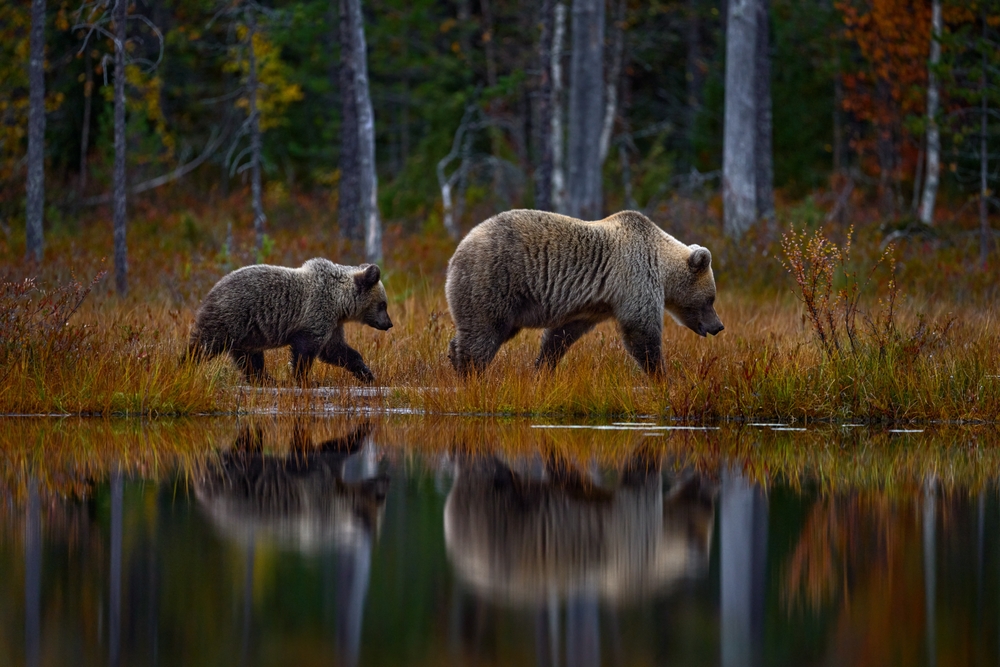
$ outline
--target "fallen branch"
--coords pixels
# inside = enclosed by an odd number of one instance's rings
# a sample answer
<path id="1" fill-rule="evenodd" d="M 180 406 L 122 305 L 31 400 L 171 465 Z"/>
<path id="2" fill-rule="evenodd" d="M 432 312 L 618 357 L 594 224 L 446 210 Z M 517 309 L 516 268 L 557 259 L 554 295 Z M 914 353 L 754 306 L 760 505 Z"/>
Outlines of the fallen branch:
<path id="1" fill-rule="evenodd" d="M 179 166 L 170 172 L 135 185 L 128 190 L 129 194 L 139 194 L 156 188 L 181 178 L 200 166 L 221 146 L 225 137 L 225 132 L 212 139 L 200 155 L 187 163 Z M 110 203 L 112 199 L 112 192 L 84 199 L 81 204 L 85 206 L 92 206 Z"/>

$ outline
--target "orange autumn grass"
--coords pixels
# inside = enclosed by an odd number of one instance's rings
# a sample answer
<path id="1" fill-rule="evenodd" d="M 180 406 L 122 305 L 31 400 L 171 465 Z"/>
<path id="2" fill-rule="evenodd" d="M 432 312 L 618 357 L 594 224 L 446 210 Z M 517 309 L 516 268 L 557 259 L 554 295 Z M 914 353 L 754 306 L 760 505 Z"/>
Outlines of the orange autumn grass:
<path id="1" fill-rule="evenodd" d="M 646 377 L 627 354 L 614 327 L 606 323 L 577 343 L 554 372 L 533 370 L 539 333 L 525 332 L 503 347 L 495 362 L 481 375 L 460 381 L 445 356 L 453 329 L 439 284 L 413 282 L 389 308 L 396 326 L 386 333 L 348 324 L 348 339 L 362 353 L 380 381 L 374 391 L 359 392 L 357 383 L 343 371 L 317 362 L 309 379 L 320 388 L 301 391 L 292 382 L 285 349 L 267 352 L 267 365 L 278 381 L 278 388 L 248 388 L 225 357 L 202 365 L 179 363 L 194 313 L 157 304 L 120 306 L 110 299 L 93 304 L 84 301 L 66 328 L 80 338 L 68 347 L 52 345 L 41 330 L 29 334 L 27 343 L 7 352 L 6 377 L 0 387 L 0 413 L 190 414 L 212 412 L 312 412 L 360 408 L 406 409 L 445 414 L 488 414 L 605 417 L 642 415 L 703 421 L 731 418 L 866 421 L 995 420 L 1000 409 L 1000 342 L 992 316 L 969 309 L 950 313 L 955 320 L 944 338 L 916 354 L 905 341 L 848 355 L 830 356 L 815 340 L 799 304 L 791 298 L 765 301 L 730 291 L 720 293 L 718 309 L 727 327 L 723 335 L 705 340 L 667 321 L 664 336 L 666 374 L 660 382 Z M 920 325 L 915 311 L 905 305 L 894 314 L 901 330 L 916 330 Z M 930 320 L 942 320 L 945 313 L 930 313 Z"/>
<path id="2" fill-rule="evenodd" d="M 49 246 L 50 255 L 74 259 L 47 270 L 43 290 L 8 272 L 0 297 L 0 414 L 182 415 L 224 412 L 316 412 L 399 409 L 438 414 L 538 415 L 600 418 L 648 415 L 659 419 L 712 420 L 995 421 L 1000 413 L 1000 341 L 993 309 L 899 296 L 887 311 L 884 275 L 869 285 L 866 278 L 880 258 L 869 239 L 859 265 L 820 236 L 800 238 L 791 278 L 773 258 L 740 264 L 743 253 L 729 253 L 729 265 L 716 272 L 720 287 L 717 308 L 727 329 L 719 336 L 705 340 L 667 320 L 664 331 L 665 373 L 661 381 L 646 377 L 626 353 L 616 330 L 607 322 L 575 344 L 554 372 L 533 370 L 540 332 L 525 331 L 502 348 L 494 363 L 480 375 L 461 381 L 445 356 L 453 328 L 443 294 L 444 268 L 451 245 L 439 235 L 388 233 L 384 278 L 395 328 L 382 333 L 350 323 L 347 340 L 360 351 L 378 378 L 378 387 L 362 391 L 344 370 L 317 363 L 309 377 L 315 389 L 300 390 L 291 382 L 287 349 L 267 353 L 268 370 L 279 380 L 277 388 L 248 388 L 225 357 L 200 365 L 179 363 L 198 302 L 216 279 L 232 268 L 254 261 L 251 238 L 240 236 L 235 244 L 200 240 L 177 222 L 143 231 L 132 251 L 147 260 L 133 265 L 131 294 L 123 300 L 111 292 L 108 282 L 88 283 L 101 269 L 98 238 L 85 237 L 94 247 L 80 248 L 78 238 L 55 236 Z M 292 267 L 313 256 L 346 257 L 333 232 L 319 227 L 305 234 L 302 229 L 277 230 L 275 244 L 282 254 L 267 260 Z M 838 350 L 818 340 L 813 309 L 830 321 L 851 317 L 854 342 Z M 812 289 L 813 307 L 802 303 L 802 278 Z M 86 279 L 76 284 L 62 267 L 67 264 Z M 911 285 L 920 267 L 914 260 L 906 270 Z M 751 288 L 765 273 L 772 289 Z M 852 292 L 851 279 L 863 284 Z"/>
<path id="3" fill-rule="evenodd" d="M 0 419 L 0 491 L 22 500 L 30 477 L 45 496 L 83 496 L 113 472 L 155 481 L 170 478 L 190 481 L 216 462 L 219 453 L 234 447 L 243 431 L 259 433 L 262 456 L 299 457 L 325 441 L 342 437 L 360 428 L 369 434 L 378 457 L 402 465 L 432 465 L 474 457 L 496 457 L 508 461 L 544 459 L 556 463 L 613 474 L 639 462 L 669 471 L 691 470 L 714 477 L 724 466 L 738 466 L 748 478 L 766 485 L 777 482 L 797 488 L 807 485 L 824 493 L 864 488 L 897 497 L 913 495 L 932 474 L 942 489 L 969 492 L 987 487 L 1000 473 L 1000 449 L 993 426 L 936 426 L 919 433 L 893 433 L 879 426 L 871 429 L 824 425 L 797 433 L 743 425 L 726 425 L 712 430 L 672 431 L 643 429 L 599 430 L 576 428 L 538 428 L 537 420 L 399 415 L 350 416 L 280 415 L 249 415 L 241 417 L 162 420 L 44 419 Z"/>

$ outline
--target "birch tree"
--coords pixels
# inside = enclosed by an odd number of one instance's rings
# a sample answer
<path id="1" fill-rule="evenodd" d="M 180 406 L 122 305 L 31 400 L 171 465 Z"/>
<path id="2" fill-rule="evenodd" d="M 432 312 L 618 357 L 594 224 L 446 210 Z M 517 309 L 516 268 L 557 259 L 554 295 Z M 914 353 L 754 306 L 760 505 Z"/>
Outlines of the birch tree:
<path id="1" fill-rule="evenodd" d="M 44 76 L 45 54 L 45 26 L 46 4 L 45 0 L 32 0 L 29 66 L 29 96 L 26 217 L 26 258 L 40 263 L 43 257 L 44 184 L 44 152 L 46 115 L 45 117 L 45 80 Z"/>
<path id="2" fill-rule="evenodd" d="M 930 51 L 928 70 L 927 97 L 926 173 L 919 215 L 920 222 L 927 225 L 933 224 L 935 202 L 939 183 L 940 159 L 940 133 L 937 118 L 939 102 L 939 85 L 936 71 L 940 61 L 941 54 L 942 10 L 940 0 L 932 0 L 932 17 Z"/>
<path id="3" fill-rule="evenodd" d="M 618 108 L 617 94 L 620 76 L 623 65 L 625 16 L 626 4 L 625 0 L 618 0 L 616 4 L 616 15 L 613 23 L 610 68 L 607 74 L 605 89 L 605 106 L 599 146 L 599 162 L 602 167 L 607 157 L 611 141 L 611 137 Z"/>
<path id="4" fill-rule="evenodd" d="M 563 79 L 562 54 L 566 20 L 566 7 L 563 2 L 557 1 L 554 10 L 553 39 L 550 64 L 552 85 L 551 94 L 551 125 L 550 137 L 552 157 L 552 179 L 551 183 L 552 207 L 555 212 L 565 213 L 566 199 L 564 162 L 562 84 Z"/>
<path id="5" fill-rule="evenodd" d="M 377 202 L 377 180 L 375 158 L 375 142 L 374 117 L 369 92 L 366 43 L 364 29 L 364 20 L 360 0 L 344 0 L 351 26 L 355 95 L 358 123 L 358 144 L 359 202 L 360 218 L 363 222 L 365 233 L 365 251 L 366 261 L 373 263 L 380 263 L 383 255 L 382 242 L 382 231 Z"/>
<path id="6" fill-rule="evenodd" d="M 85 70 L 84 95 L 84 103 L 82 123 L 79 170 L 78 189 L 78 196 L 82 199 L 87 186 L 88 158 L 93 93 L 94 89 L 93 74 L 93 65 L 90 50 L 85 48 L 84 66 Z"/>
<path id="7" fill-rule="evenodd" d="M 723 181 L 724 225 L 727 235 L 738 239 L 754 224 L 757 194 L 756 173 L 757 99 L 755 83 L 758 13 L 756 0 L 729 0 L 726 33 L 726 55 L 723 162 Z"/>
<path id="8" fill-rule="evenodd" d="M 350 0 L 339 0 L 339 16 L 340 58 L 339 79 L 341 99 L 341 119 L 339 163 L 340 176 L 338 190 L 338 222 L 341 238 L 345 240 L 358 241 L 364 238 L 360 216 L 360 188 L 358 162 L 358 141 L 359 135 L 354 62 L 353 29 L 347 4 Z"/>
<path id="9" fill-rule="evenodd" d="M 112 15 L 115 32 L 114 37 L 114 125 L 113 214 L 114 260 L 116 290 L 120 296 L 126 296 L 128 289 L 128 268 L 126 234 L 126 108 L 125 83 L 127 0 L 116 0 Z"/>
<path id="10" fill-rule="evenodd" d="M 265 232 L 266 216 L 263 209 L 261 186 L 261 152 L 262 148 L 260 118 L 258 107 L 258 87 L 257 62 L 254 41 L 257 31 L 257 25 L 255 9 L 249 2 L 244 8 L 247 31 L 246 44 L 248 63 L 248 79 L 246 89 L 248 104 L 248 119 L 250 143 L 250 163 L 252 204 L 254 216 L 255 245 L 259 256 L 262 249 Z"/>
<path id="11" fill-rule="evenodd" d="M 979 45 L 980 57 L 980 144 L 979 148 L 980 158 L 979 172 L 980 180 L 979 212 L 980 224 L 980 266 L 983 271 L 987 271 L 989 254 L 994 244 L 993 231 L 988 218 L 988 207 L 992 192 L 989 187 L 988 152 L 987 138 L 988 134 L 988 121 L 990 116 L 989 91 L 987 84 L 987 74 L 990 70 L 997 71 L 995 66 L 991 68 L 987 56 L 991 54 L 996 58 L 996 42 L 989 39 L 989 23 L 985 2 L 981 9 L 982 32 Z"/>
<path id="12" fill-rule="evenodd" d="M 539 120 L 538 139 L 540 150 L 538 169 L 536 173 L 536 188 L 535 207 L 540 210 L 552 210 L 552 174 L 553 166 L 552 123 L 554 107 L 551 63 L 553 59 L 554 0 L 542 0 L 540 15 L 541 31 L 539 41 L 539 79 L 538 116 Z"/>
<path id="13" fill-rule="evenodd" d="M 570 216 L 587 219 L 600 218 L 602 204 L 600 148 L 600 139 L 604 117 L 604 51 L 605 13 L 603 0 L 574 0 L 572 11 L 572 55 L 569 100 L 568 193 L 567 212 Z"/>
<path id="14" fill-rule="evenodd" d="M 112 205 L 113 237 L 116 290 L 120 296 L 126 296 L 128 291 L 127 214 L 127 195 L 128 191 L 126 165 L 127 154 L 126 135 L 126 65 L 129 61 L 127 44 L 128 0 L 98 1 L 82 4 L 77 13 L 78 23 L 71 29 L 86 31 L 80 50 L 87 49 L 92 35 L 99 34 L 111 39 L 114 51 L 109 60 L 113 61 L 113 122 L 114 154 L 111 197 L 101 196 L 88 203 L 105 203 L 110 201 Z M 155 35 L 158 45 L 158 55 L 155 61 L 142 58 L 132 59 L 132 63 L 138 63 L 152 71 L 158 67 L 162 59 L 164 44 L 163 35 L 149 19 L 141 15 L 131 17 L 147 25 Z"/>
<path id="15" fill-rule="evenodd" d="M 754 150 L 755 164 L 756 217 L 766 220 L 769 227 L 774 218 L 774 204 L 772 130 L 771 72 L 769 13 L 769 0 L 757 0 L 757 26 L 755 68 L 756 130 Z"/>

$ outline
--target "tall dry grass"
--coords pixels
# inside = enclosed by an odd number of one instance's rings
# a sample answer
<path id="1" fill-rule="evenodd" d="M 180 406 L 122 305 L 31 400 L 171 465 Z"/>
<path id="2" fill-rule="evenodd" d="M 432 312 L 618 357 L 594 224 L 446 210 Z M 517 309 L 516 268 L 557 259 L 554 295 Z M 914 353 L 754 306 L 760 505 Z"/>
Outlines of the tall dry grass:
<path id="1" fill-rule="evenodd" d="M 279 382 L 276 388 L 246 387 L 230 361 L 223 358 L 202 365 L 178 364 L 199 301 L 218 278 L 234 268 L 257 260 L 249 225 L 232 224 L 236 200 L 201 206 L 187 200 L 174 212 L 139 211 L 132 238 L 131 290 L 125 299 L 114 294 L 108 280 L 89 283 L 104 267 L 102 255 L 110 245 L 110 230 L 92 223 L 83 233 L 54 234 L 47 243 L 48 264 L 40 271 L 22 264 L 16 246 L 0 241 L 0 273 L 5 284 L 0 311 L 8 315 L 0 325 L 0 413 L 134 415 L 192 414 L 222 412 L 317 412 L 400 409 L 439 414 L 537 415 L 604 418 L 643 415 L 682 420 L 995 421 L 1000 413 L 1000 335 L 996 332 L 995 284 L 961 262 L 960 248 L 909 246 L 900 252 L 895 278 L 888 272 L 875 233 L 860 234 L 845 257 L 846 230 L 830 230 L 825 242 L 808 249 L 811 236 L 799 238 L 802 276 L 781 266 L 779 246 L 748 238 L 740 247 L 721 239 L 716 225 L 683 221 L 665 225 L 680 238 L 712 246 L 719 293 L 717 308 L 727 328 L 723 335 L 705 340 L 667 320 L 664 331 L 665 373 L 662 380 L 649 380 L 628 356 L 612 323 L 604 324 L 575 344 L 554 372 L 533 370 L 540 332 L 527 330 L 502 348 L 495 362 L 481 375 L 460 381 L 445 357 L 453 328 L 443 293 L 446 262 L 454 245 L 441 233 L 405 234 L 396 225 L 387 228 L 384 277 L 395 327 L 386 333 L 348 324 L 347 337 L 377 374 L 378 387 L 362 391 L 347 372 L 317 362 L 310 377 L 315 388 L 303 391 L 292 384 L 287 349 L 267 352 L 267 366 Z M 305 211 L 306 219 L 273 230 L 273 252 L 261 260 L 291 266 L 318 255 L 351 264 L 357 250 L 341 244 L 322 207 L 296 201 L 288 206 Z M 827 296 L 811 306 L 840 327 L 834 351 L 821 339 L 798 277 L 815 278 Z M 66 321 L 59 310 L 30 310 L 46 299 L 65 297 L 76 306 Z M 10 296 L 28 278 L 35 280 L 26 293 Z M 795 223 L 795 210 L 788 209 L 783 224 Z M 92 287 L 78 304 L 73 299 Z"/>

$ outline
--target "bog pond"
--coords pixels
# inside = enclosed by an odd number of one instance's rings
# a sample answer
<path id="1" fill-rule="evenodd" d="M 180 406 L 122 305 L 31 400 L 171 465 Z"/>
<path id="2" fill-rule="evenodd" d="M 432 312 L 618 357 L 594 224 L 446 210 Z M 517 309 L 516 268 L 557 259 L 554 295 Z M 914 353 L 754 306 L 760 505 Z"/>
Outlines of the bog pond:
<path id="1" fill-rule="evenodd" d="M 119 420 L 0 418 L 0 665 L 811 665 L 996 665 L 1000 660 L 1000 437 L 994 426 L 894 428 L 765 424 L 682 426 L 651 421 L 578 423 L 375 414 L 367 415 Z"/>

